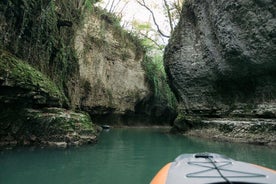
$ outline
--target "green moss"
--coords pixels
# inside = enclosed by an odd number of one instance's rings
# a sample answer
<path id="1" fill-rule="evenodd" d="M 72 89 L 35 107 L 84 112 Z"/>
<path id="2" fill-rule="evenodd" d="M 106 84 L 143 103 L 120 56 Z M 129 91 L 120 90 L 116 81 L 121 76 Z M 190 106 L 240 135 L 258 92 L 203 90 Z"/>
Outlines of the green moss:
<path id="1" fill-rule="evenodd" d="M 57 1 L 53 0 L 38 1 L 34 0 L 9 0 L 9 1 L 0 1 L 0 9 L 2 13 L 0 24 L 2 34 L 0 36 L 0 48 L 6 50 L 27 62 L 43 73 L 58 85 L 59 88 L 64 91 L 68 88 L 67 84 L 78 71 L 77 59 L 74 47 L 75 30 L 83 17 L 83 11 L 90 8 L 95 1 L 90 0 L 80 1 L 73 1 L 61 0 Z"/>
<path id="2" fill-rule="evenodd" d="M 45 108 L 41 109 L 19 108 L 15 107 L 9 108 L 11 107 L 1 108 L 0 106 L 0 138 L 1 146 L 10 145 L 43 145 L 47 144 L 51 142 L 65 142 L 69 145 L 78 145 L 86 143 L 91 143 L 95 141 L 95 139 L 99 132 L 99 127 L 93 124 L 88 114 L 81 112 L 75 112 L 68 110 L 60 108 Z"/>
<path id="3" fill-rule="evenodd" d="M 40 72 L 35 69 L 28 64 L 21 60 L 4 51 L 0 51 L 0 77 L 7 82 L 8 82 L 11 87 L 19 87 L 25 89 L 29 91 L 40 91 L 45 93 L 49 96 L 58 99 L 63 103 L 67 101 L 65 96 L 52 81 Z"/>
<path id="4" fill-rule="evenodd" d="M 145 56 L 145 57 L 142 64 L 144 69 L 146 73 L 147 80 L 149 81 L 152 92 L 153 90 L 154 97 L 156 101 L 165 101 L 171 108 L 176 109 L 177 102 L 174 94 L 171 90 L 167 82 L 167 77 L 164 69 L 162 55 L 158 55 L 154 57 Z"/>
<path id="5" fill-rule="evenodd" d="M 31 130 L 37 135 L 56 135 L 54 134 L 63 135 L 69 133 L 74 133 L 72 132 L 80 133 L 84 132 L 95 133 L 95 126 L 92 122 L 88 114 L 81 112 L 79 112 L 79 113 L 63 109 L 57 108 L 46 108 L 44 109 L 38 110 L 28 109 L 26 114 L 29 120 L 28 124 Z"/>
<path id="6" fill-rule="evenodd" d="M 135 34 L 124 29 L 121 25 L 121 19 L 114 14 L 104 10 L 94 7 L 94 14 L 98 16 L 101 21 L 101 30 L 102 38 L 104 38 L 107 29 L 112 30 L 116 39 L 121 40 L 120 43 L 120 47 L 123 48 L 135 47 L 136 48 L 132 48 L 137 51 L 137 56 L 143 56 L 145 51 L 144 46 L 143 48 L 142 40 L 138 38 Z M 122 59 L 124 60 L 126 55 L 123 52 Z"/>

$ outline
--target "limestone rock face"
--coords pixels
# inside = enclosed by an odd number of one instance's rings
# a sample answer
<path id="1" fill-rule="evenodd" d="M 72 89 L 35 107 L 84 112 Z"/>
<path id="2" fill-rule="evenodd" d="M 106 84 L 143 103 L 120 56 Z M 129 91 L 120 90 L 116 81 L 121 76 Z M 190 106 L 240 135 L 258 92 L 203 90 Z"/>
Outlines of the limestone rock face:
<path id="1" fill-rule="evenodd" d="M 142 62 L 144 54 L 143 50 L 126 34 L 110 25 L 108 21 L 94 14 L 86 17 L 84 21 L 85 23 L 82 28 L 77 31 L 75 42 L 75 46 L 79 59 L 79 68 L 81 88 L 81 107 L 93 114 L 103 114 L 108 113 L 123 114 L 127 112 L 134 112 L 135 104 L 147 96 L 150 92 L 145 77 L 145 72 L 142 68 L 141 62 Z"/>
<path id="2" fill-rule="evenodd" d="M 42 73 L 55 83 L 68 100 L 67 106 L 73 109 L 79 109 L 86 110 L 91 114 L 119 113 L 122 114 L 129 111 L 134 113 L 135 105 L 143 98 L 149 94 L 149 88 L 145 81 L 145 71 L 142 69 L 141 62 L 144 56 L 144 52 L 139 43 L 125 31 L 113 20 L 114 18 L 93 5 L 93 9 L 87 7 L 85 2 L 76 0 L 65 3 L 62 1 L 51 1 L 47 3 L 39 1 L 26 1 L 0 1 L 0 29 L 3 34 L 0 34 L 0 49 L 4 50 L 25 61 Z"/>
<path id="3" fill-rule="evenodd" d="M 180 21 L 174 32 L 165 51 L 165 67 L 169 77 L 170 84 L 181 103 L 181 108 L 185 113 L 210 116 L 225 116 L 229 115 L 240 116 L 247 116 L 276 117 L 276 32 L 276 20 L 275 16 L 276 8 L 276 2 L 272 0 L 224 0 L 218 1 L 208 0 L 204 1 L 200 0 L 187 0 L 184 5 Z"/>
<path id="4" fill-rule="evenodd" d="M 0 122 L 0 146 L 41 144 L 57 147 L 63 147 L 95 142 L 99 128 L 91 120 L 89 114 L 73 112 L 75 109 L 87 111 L 91 114 L 105 115 L 107 113 L 114 113 L 123 114 L 129 112 L 134 113 L 136 103 L 149 94 L 149 88 L 145 81 L 145 73 L 141 66 L 144 52 L 136 41 L 114 25 L 113 21 L 93 6 L 93 11 L 82 1 L 51 1 L 47 2 L 37 1 L 24 1 L 0 1 L 0 8 Z"/>

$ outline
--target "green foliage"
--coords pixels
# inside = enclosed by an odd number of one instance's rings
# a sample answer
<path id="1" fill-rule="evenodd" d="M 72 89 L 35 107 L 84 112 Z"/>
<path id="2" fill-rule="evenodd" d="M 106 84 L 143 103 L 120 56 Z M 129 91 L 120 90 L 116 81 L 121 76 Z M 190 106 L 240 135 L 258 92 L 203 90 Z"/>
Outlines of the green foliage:
<path id="1" fill-rule="evenodd" d="M 143 32 L 145 34 L 149 33 L 150 32 L 152 28 L 150 23 L 148 22 L 141 22 L 136 20 L 132 20 L 131 24 L 132 24 L 133 29 L 134 27 L 134 31 L 138 33 Z"/>
<path id="2" fill-rule="evenodd" d="M 7 136 L 11 136 L 16 140 L 18 145 L 23 144 L 27 140 L 31 142 L 41 144 L 40 140 L 53 141 L 65 141 L 69 143 L 71 141 L 81 141 L 81 135 L 89 136 L 93 136 L 97 134 L 97 126 L 92 122 L 90 117 L 87 113 L 81 112 L 75 112 L 60 108 L 53 108 L 31 109 L 27 108 L 21 109 L 7 107 L 9 108 L 0 108 L 0 135 L 3 137 Z"/>
<path id="3" fill-rule="evenodd" d="M 141 40 L 142 45 L 148 50 L 153 50 L 155 49 L 160 50 L 164 49 L 164 45 L 160 44 L 158 40 L 158 35 L 154 32 L 150 23 L 148 22 L 140 22 L 136 20 L 134 20 L 131 22 L 132 28 L 131 33 Z"/>
<path id="4" fill-rule="evenodd" d="M 13 86 L 18 88 L 31 90 L 35 91 L 39 89 L 50 96 L 65 101 L 67 100 L 63 93 L 61 93 L 57 86 L 49 79 L 44 75 L 40 72 L 35 69 L 28 64 L 14 57 L 8 53 L 4 52 L 0 50 L 0 78 L 3 78 L 8 84 L 9 82 L 15 85 Z"/>
<path id="5" fill-rule="evenodd" d="M 93 4 L 94 2 L 90 0 L 85 0 L 84 5 L 84 7 L 88 9 L 89 10 L 93 10 Z"/>
<path id="6" fill-rule="evenodd" d="M 96 9 L 95 9 L 97 14 L 99 15 L 102 20 L 103 20 L 108 24 L 112 25 L 116 27 L 121 27 L 120 25 L 121 19 L 114 14 L 107 11 L 108 10 L 103 10 L 98 8 Z"/>
<path id="7" fill-rule="evenodd" d="M 0 1 L 0 8 L 1 12 L 0 21 L 0 31 L 4 34 L 0 34 L 0 48 L 7 50 L 22 59 L 26 61 L 40 71 L 52 79 L 61 89 L 65 87 L 66 83 L 78 72 L 77 57 L 74 48 L 74 36 L 75 30 L 79 25 L 83 17 L 84 12 L 88 9 L 93 10 L 93 4 L 98 0 L 44 0 L 11 0 L 7 1 Z"/>
<path id="8" fill-rule="evenodd" d="M 104 9 L 100 9 L 96 7 L 94 7 L 94 14 L 98 16 L 101 21 L 102 19 L 100 31 L 101 37 L 101 45 L 105 44 L 107 44 L 103 42 L 106 32 L 106 30 L 112 30 L 114 34 L 114 36 L 118 38 L 118 40 L 121 40 L 120 45 L 121 48 L 126 48 L 135 46 L 135 49 L 137 53 L 144 53 L 144 48 L 141 39 L 137 37 L 137 35 L 126 30 L 121 26 L 121 18 L 120 18 L 115 14 L 111 13 Z M 124 58 L 124 53 L 123 56 Z"/>
<path id="9" fill-rule="evenodd" d="M 71 132 L 79 132 L 77 133 L 86 132 L 95 133 L 95 127 L 90 118 L 88 114 L 82 112 L 78 113 L 59 108 L 45 108 L 40 110 L 26 109 L 26 114 L 28 117 L 30 123 L 28 124 L 37 128 L 33 128 L 33 131 L 36 131 L 36 135 L 42 134 L 61 134 L 59 135 L 65 134 Z"/>
<path id="10" fill-rule="evenodd" d="M 152 90 L 154 94 L 153 94 L 155 99 L 159 101 L 164 101 L 170 106 L 175 109 L 176 107 L 176 99 L 167 82 L 167 79 L 163 64 L 163 59 L 162 55 L 156 55 L 152 57 L 146 55 L 143 62 L 143 66 L 145 70 L 147 78 L 150 84 Z"/>

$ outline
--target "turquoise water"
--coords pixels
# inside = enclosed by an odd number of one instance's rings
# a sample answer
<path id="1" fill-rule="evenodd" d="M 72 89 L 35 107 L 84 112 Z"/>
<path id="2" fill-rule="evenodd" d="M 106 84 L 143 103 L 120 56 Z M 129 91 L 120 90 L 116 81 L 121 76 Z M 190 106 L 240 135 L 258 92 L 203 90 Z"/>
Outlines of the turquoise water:
<path id="1" fill-rule="evenodd" d="M 193 138 L 187 138 L 182 136 L 166 134 L 160 129 L 137 129 L 132 128 L 128 129 L 113 129 L 108 132 L 103 132 L 100 137 L 98 144 L 94 146 L 90 145 L 77 148 L 61 149 L 21 148 L 10 150 L 0 151 L 0 183 L 3 184 L 101 184 L 144 184 L 149 183 L 151 179 L 160 168 L 166 163 L 171 161 L 180 154 L 184 153 L 205 152 L 213 152 L 226 155 L 235 159 L 254 163 L 276 169 L 276 149 L 267 147 L 239 144 L 222 143 Z"/>

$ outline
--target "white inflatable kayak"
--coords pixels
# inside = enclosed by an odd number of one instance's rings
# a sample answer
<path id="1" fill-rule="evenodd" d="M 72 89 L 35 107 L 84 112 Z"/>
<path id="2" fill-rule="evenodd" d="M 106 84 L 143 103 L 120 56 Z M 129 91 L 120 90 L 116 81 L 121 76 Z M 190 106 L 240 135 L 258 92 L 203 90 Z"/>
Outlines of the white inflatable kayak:
<path id="1" fill-rule="evenodd" d="M 183 154 L 177 157 L 174 161 L 169 163 L 162 168 L 155 176 L 152 180 L 150 184 L 250 184 L 276 184 L 276 171 L 271 169 L 260 166 L 253 164 L 233 160 L 222 155 L 211 153 L 198 153 L 194 154 Z"/>

